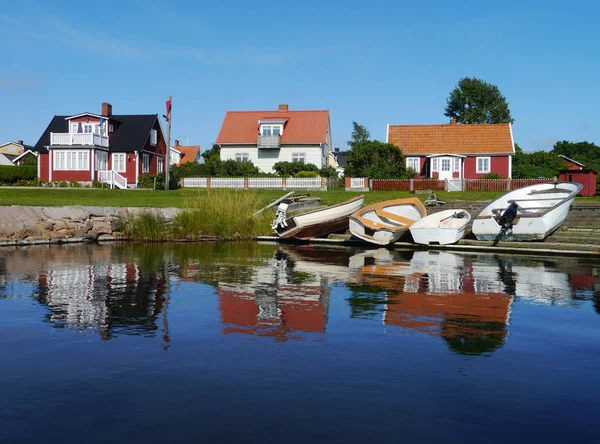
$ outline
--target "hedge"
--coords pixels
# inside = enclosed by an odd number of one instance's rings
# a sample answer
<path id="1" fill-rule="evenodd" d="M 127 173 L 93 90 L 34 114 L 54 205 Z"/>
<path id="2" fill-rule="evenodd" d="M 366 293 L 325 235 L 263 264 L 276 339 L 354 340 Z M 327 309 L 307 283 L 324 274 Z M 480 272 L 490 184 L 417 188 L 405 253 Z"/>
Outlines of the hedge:
<path id="1" fill-rule="evenodd" d="M 31 180 L 37 178 L 37 166 L 33 165 L 10 166 L 8 165 L 0 165 L 0 183 L 5 185 L 9 184 L 13 184 L 20 181 L 27 180 Z"/>

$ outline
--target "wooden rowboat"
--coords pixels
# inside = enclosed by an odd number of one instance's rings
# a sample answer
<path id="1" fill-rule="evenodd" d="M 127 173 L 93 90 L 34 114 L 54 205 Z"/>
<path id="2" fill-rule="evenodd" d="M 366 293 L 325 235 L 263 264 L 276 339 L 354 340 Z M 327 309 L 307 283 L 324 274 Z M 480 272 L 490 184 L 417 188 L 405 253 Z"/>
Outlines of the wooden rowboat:
<path id="1" fill-rule="evenodd" d="M 365 207 L 359 210 L 350 216 L 350 222 L 349 227 L 352 234 L 357 237 L 365 241 L 379 245 L 388 245 L 398 240 L 407 233 L 410 226 L 416 221 L 427 215 L 427 210 L 421 201 L 417 198 L 407 198 L 405 199 L 397 199 L 376 203 Z"/>

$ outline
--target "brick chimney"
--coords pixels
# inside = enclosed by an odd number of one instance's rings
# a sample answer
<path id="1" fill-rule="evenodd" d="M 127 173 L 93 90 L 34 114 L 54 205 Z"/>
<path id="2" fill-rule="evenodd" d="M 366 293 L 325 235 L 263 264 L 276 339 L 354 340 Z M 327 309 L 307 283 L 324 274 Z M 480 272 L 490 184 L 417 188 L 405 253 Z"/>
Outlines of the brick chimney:
<path id="1" fill-rule="evenodd" d="M 179 140 L 175 140 L 175 147 L 178 147 L 180 145 Z"/>
<path id="2" fill-rule="evenodd" d="M 17 144 L 22 145 L 23 145 L 23 140 L 19 140 L 18 139 Z"/>
<path id="3" fill-rule="evenodd" d="M 106 102 L 105 102 L 103 103 L 102 104 L 102 116 L 108 117 L 112 115 L 112 105 Z"/>
<path id="4" fill-rule="evenodd" d="M 451 120 L 450 118 L 450 125 L 455 125 L 456 123 L 456 119 L 452 118 Z"/>
<path id="5" fill-rule="evenodd" d="M 288 104 L 279 104 L 278 111 L 288 111 Z"/>

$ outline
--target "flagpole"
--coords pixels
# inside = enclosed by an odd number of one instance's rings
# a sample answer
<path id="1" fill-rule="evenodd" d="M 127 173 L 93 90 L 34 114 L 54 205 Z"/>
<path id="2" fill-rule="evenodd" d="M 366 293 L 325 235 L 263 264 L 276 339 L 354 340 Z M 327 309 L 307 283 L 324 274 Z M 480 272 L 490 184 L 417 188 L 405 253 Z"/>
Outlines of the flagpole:
<path id="1" fill-rule="evenodd" d="M 168 141 L 167 146 L 166 162 L 165 175 L 165 191 L 170 189 L 169 185 L 170 179 L 170 146 L 171 130 L 172 108 L 172 98 L 173 97 L 169 96 L 169 100 L 170 108 L 167 115 L 168 119 L 167 118 L 168 124 L 167 137 Z"/>

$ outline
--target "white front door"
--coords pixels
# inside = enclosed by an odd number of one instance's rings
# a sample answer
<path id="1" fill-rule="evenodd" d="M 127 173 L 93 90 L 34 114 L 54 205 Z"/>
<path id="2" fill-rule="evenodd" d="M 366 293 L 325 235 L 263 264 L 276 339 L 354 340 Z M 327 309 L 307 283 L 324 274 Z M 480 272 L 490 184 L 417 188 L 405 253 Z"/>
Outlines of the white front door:
<path id="1" fill-rule="evenodd" d="M 439 165 L 438 163 L 439 173 L 439 180 L 452 179 L 452 157 L 440 157 L 438 159 Z"/>

